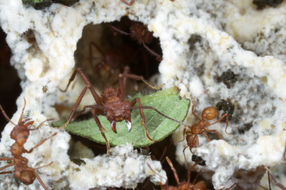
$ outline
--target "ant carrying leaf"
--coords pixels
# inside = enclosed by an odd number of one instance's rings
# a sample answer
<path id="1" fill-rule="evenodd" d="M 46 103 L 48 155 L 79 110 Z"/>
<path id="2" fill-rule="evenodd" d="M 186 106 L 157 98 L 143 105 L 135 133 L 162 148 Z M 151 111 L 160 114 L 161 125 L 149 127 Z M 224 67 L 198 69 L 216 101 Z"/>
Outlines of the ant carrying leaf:
<path id="1" fill-rule="evenodd" d="M 148 127 L 148 131 L 153 141 L 151 141 L 146 137 L 144 132 L 144 128 L 141 123 L 141 117 L 138 109 L 133 109 L 131 116 L 132 125 L 132 129 L 129 133 L 125 121 L 119 122 L 118 121 L 116 125 L 117 133 L 113 132 L 110 126 L 110 122 L 103 116 L 99 115 L 98 118 L 104 129 L 105 136 L 109 140 L 110 144 L 115 146 L 121 144 L 132 143 L 134 147 L 143 147 L 148 146 L 158 141 L 162 140 L 174 131 L 179 125 L 179 124 L 168 119 L 150 109 L 144 109 L 144 114 L 146 119 L 146 123 Z M 141 102 L 143 106 L 146 105 L 154 107 L 170 117 L 175 118 L 180 121 L 184 120 L 187 114 L 189 107 L 189 100 L 185 99 L 179 97 L 178 90 L 177 88 L 169 88 L 171 89 L 162 90 L 150 95 L 142 96 L 138 95 L 137 97 L 140 97 Z M 106 142 L 97 126 L 93 118 L 88 120 L 77 122 L 71 122 L 66 129 L 68 131 L 73 134 L 78 135 L 96 142 L 104 144 Z M 56 127 L 61 126 L 65 123 L 63 122 L 56 122 L 52 124 Z M 134 99 L 135 97 L 131 97 Z"/>

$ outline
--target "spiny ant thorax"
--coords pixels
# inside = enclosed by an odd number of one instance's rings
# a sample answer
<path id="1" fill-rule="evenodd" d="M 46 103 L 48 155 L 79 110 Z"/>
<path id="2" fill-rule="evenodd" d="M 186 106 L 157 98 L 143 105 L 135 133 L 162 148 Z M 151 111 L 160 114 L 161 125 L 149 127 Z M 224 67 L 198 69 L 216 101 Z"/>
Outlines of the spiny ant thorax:
<path id="1" fill-rule="evenodd" d="M 23 145 L 19 144 L 16 142 L 11 146 L 11 147 L 10 149 L 12 154 L 14 157 L 18 157 L 22 155 L 21 154 L 26 152 L 26 150 Z"/>
<path id="2" fill-rule="evenodd" d="M 111 98 L 115 98 L 117 99 L 116 97 L 120 98 L 120 90 L 115 88 L 109 87 L 111 88 L 107 88 L 102 92 L 101 96 L 104 104 L 109 101 L 113 99 Z"/>

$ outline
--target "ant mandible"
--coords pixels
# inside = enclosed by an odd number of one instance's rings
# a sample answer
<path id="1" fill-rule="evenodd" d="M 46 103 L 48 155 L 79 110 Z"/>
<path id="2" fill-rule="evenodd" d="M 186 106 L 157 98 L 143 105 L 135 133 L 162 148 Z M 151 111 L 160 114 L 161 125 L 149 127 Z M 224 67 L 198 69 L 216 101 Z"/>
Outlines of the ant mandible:
<path id="1" fill-rule="evenodd" d="M 218 120 L 212 123 L 209 123 L 209 120 L 212 120 L 218 117 L 219 113 L 217 109 L 214 107 L 208 107 L 203 110 L 201 115 L 201 119 L 195 112 L 195 103 L 193 100 L 192 113 L 192 114 L 200 121 L 190 126 L 188 124 L 183 133 L 186 138 L 187 144 L 191 152 L 192 152 L 192 148 L 195 148 L 199 146 L 199 142 L 198 135 L 201 134 L 205 136 L 208 142 L 210 139 L 207 134 L 207 132 L 214 133 L 216 133 L 220 139 L 222 139 L 222 135 L 216 130 L 215 129 L 211 130 L 207 128 L 219 122 L 225 118 L 226 118 L 226 126 L 225 131 L 228 135 L 227 131 L 228 123 L 228 114 L 226 113 L 221 116 Z"/>
<path id="2" fill-rule="evenodd" d="M 141 76 L 129 74 L 129 68 L 127 65 L 124 69 L 124 72 L 118 75 L 119 79 L 119 89 L 111 87 L 105 88 L 101 94 L 101 97 L 97 94 L 92 85 L 86 76 L 80 68 L 78 68 L 75 70 L 70 78 L 66 88 L 61 91 L 65 92 L 68 88 L 70 84 L 74 79 L 77 73 L 81 76 L 85 84 L 84 90 L 82 90 L 73 107 L 67 121 L 64 126 L 64 129 L 68 125 L 70 121 L 75 119 L 79 114 L 83 113 L 86 109 L 90 109 L 94 119 L 102 135 L 106 142 L 107 151 L 109 152 L 110 144 L 104 133 L 104 130 L 99 120 L 97 115 L 104 115 L 111 124 L 112 129 L 115 134 L 116 132 L 116 122 L 119 122 L 125 120 L 127 124 L 128 130 L 129 132 L 132 128 L 131 121 L 131 113 L 133 109 L 138 109 L 144 126 L 145 136 L 151 141 L 153 141 L 149 134 L 146 123 L 146 120 L 142 109 L 151 109 L 163 116 L 171 120 L 175 121 L 175 120 L 167 116 L 159 111 L 155 108 L 150 106 L 142 106 L 140 99 L 136 98 L 130 101 L 126 100 L 125 93 L 126 81 L 128 77 L 135 80 L 141 80 L 150 87 L 154 89 L 159 89 L 162 87 L 155 87 L 150 84 Z M 84 107 L 79 113 L 75 115 L 75 112 L 87 90 L 89 89 L 97 105 L 89 105 Z M 134 107 L 137 102 L 138 106 Z"/>
<path id="3" fill-rule="evenodd" d="M 10 148 L 11 153 L 13 157 L 11 158 L 5 157 L 7 158 L 0 158 L 0 160 L 5 161 L 13 161 L 7 165 L 0 168 L 0 171 L 12 166 L 14 166 L 14 171 L 10 171 L 0 172 L 0 174 L 7 174 L 14 173 L 14 177 L 18 180 L 27 185 L 32 184 L 37 177 L 39 182 L 45 190 L 49 190 L 48 189 L 40 177 L 36 172 L 37 169 L 51 165 L 54 162 L 50 162 L 49 164 L 36 168 L 32 168 L 28 167 L 28 159 L 22 156 L 23 153 L 30 153 L 36 148 L 43 144 L 43 143 L 57 134 L 55 133 L 48 137 L 40 141 L 39 143 L 29 150 L 25 150 L 24 146 L 29 136 L 31 131 L 39 129 L 45 121 L 41 123 L 36 127 L 32 128 L 28 128 L 33 125 L 34 121 L 31 121 L 30 118 L 24 119 L 23 120 L 25 106 L 27 101 L 24 98 L 24 106 L 20 117 L 17 124 L 11 121 L 11 120 L 8 116 L 0 104 L 0 109 L 2 113 L 7 120 L 7 121 L 11 123 L 15 126 L 12 130 L 10 134 L 11 139 L 15 140 L 15 141 Z"/>

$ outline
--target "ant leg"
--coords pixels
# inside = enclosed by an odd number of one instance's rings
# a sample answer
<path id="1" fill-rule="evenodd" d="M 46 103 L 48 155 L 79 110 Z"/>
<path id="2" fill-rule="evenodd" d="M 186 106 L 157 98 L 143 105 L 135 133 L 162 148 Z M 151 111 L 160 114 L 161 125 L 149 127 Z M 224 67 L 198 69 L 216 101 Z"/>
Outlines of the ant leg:
<path id="1" fill-rule="evenodd" d="M 7 114 L 1 105 L 0 104 L 0 109 L 3 115 L 7 121 L 11 123 L 15 126 L 17 125 L 13 122 L 11 120 L 8 116 Z"/>
<path id="2" fill-rule="evenodd" d="M 53 164 L 53 161 L 49 163 L 36 168 L 34 168 L 34 170 L 38 169 L 49 166 Z"/>
<path id="3" fill-rule="evenodd" d="M 97 104 L 102 105 L 102 103 L 101 99 L 94 89 L 92 85 L 87 78 L 80 68 L 77 68 L 72 75 L 65 90 L 64 90 L 65 92 L 73 79 L 74 81 L 74 79 L 77 72 L 82 78 L 86 85 L 86 86 L 82 91 L 77 99 L 77 100 L 73 107 L 68 119 L 65 124 L 64 127 L 65 129 L 67 125 L 68 125 L 72 118 L 76 109 L 77 109 L 81 101 L 87 90 L 88 89 L 89 89 L 93 97 Z"/>
<path id="4" fill-rule="evenodd" d="M 0 174 L 11 174 L 15 171 L 6 171 L 4 172 L 0 172 Z"/>
<path id="5" fill-rule="evenodd" d="M 172 139 L 170 139 L 168 145 L 164 147 L 164 149 L 159 159 L 159 161 L 163 161 L 161 163 L 163 164 L 164 161 L 163 158 L 166 154 L 170 146 L 173 144 Z"/>
<path id="6" fill-rule="evenodd" d="M 232 134 L 230 133 L 229 133 L 226 131 L 228 126 L 228 115 L 226 112 L 225 114 L 221 116 L 218 120 L 214 122 L 209 124 L 209 126 L 213 125 L 221 121 L 222 119 L 226 118 L 226 124 L 225 133 L 228 134 Z"/>
<path id="7" fill-rule="evenodd" d="M 269 190 L 272 190 L 271 185 L 271 178 L 269 174 L 269 171 L 267 171 L 268 177 L 268 186 Z"/>
<path id="8" fill-rule="evenodd" d="M 206 137 L 207 141 L 210 142 L 211 141 L 206 132 L 201 133 Z"/>
<path id="9" fill-rule="evenodd" d="M 134 4 L 135 0 L 130 0 L 130 2 L 127 2 L 126 0 L 122 0 L 120 1 L 130 6 Z"/>
<path id="10" fill-rule="evenodd" d="M 235 186 L 237 186 L 237 183 L 234 183 L 234 184 L 230 186 L 231 187 L 224 189 L 226 190 L 230 190 Z M 269 190 L 271 190 L 270 188 Z"/>
<path id="11" fill-rule="evenodd" d="M 162 116 L 170 120 L 182 125 L 185 125 L 183 122 L 179 121 L 168 116 L 164 114 L 155 108 L 150 106 L 135 106 L 131 108 L 134 109 L 150 109 L 156 112 Z"/>
<path id="12" fill-rule="evenodd" d="M 9 161 L 14 160 L 14 158 L 0 158 L 1 161 Z"/>
<path id="13" fill-rule="evenodd" d="M 150 53 L 154 56 L 155 56 L 158 61 L 161 61 L 162 59 L 162 57 L 157 53 L 151 49 L 143 42 L 143 45 L 145 49 L 148 49 L 146 50 L 150 52 L 148 53 Z"/>
<path id="14" fill-rule="evenodd" d="M 193 104 L 192 107 L 192 113 L 197 119 L 201 121 L 201 119 L 195 112 L 195 100 L 193 100 L 192 103 Z"/>
<path id="15" fill-rule="evenodd" d="M 219 139 L 223 139 L 222 135 L 216 130 L 212 130 L 206 129 L 206 131 L 212 133 L 216 133 L 218 135 Z"/>
<path id="16" fill-rule="evenodd" d="M 114 30 L 117 32 L 123 35 L 130 35 L 131 34 L 123 31 L 122 30 L 112 25 L 109 25 Z M 121 0 L 122 1 L 122 0 Z M 123 1 L 124 1 L 124 0 Z"/>
<path id="17" fill-rule="evenodd" d="M 91 110 L 91 112 L 96 123 L 97 123 L 97 127 L 98 126 L 101 133 L 101 134 L 105 140 L 106 142 L 106 144 L 107 152 L 111 151 L 110 150 L 110 143 L 106 136 L 105 137 L 104 129 L 101 124 L 96 114 L 95 110 Z"/>
<path id="18" fill-rule="evenodd" d="M 178 186 L 180 185 L 180 183 L 177 172 L 172 163 L 168 156 L 167 155 L 166 159 L 170 167 L 173 172 L 174 176 Z"/>
<path id="19" fill-rule="evenodd" d="M 49 190 L 42 180 L 38 174 L 34 171 L 34 173 L 37 179 L 41 185 L 45 190 Z"/>
<path id="20" fill-rule="evenodd" d="M 142 104 L 139 98 L 135 98 L 131 103 L 131 106 L 135 105 L 136 101 L 138 103 L 139 107 L 139 112 L 142 120 L 140 121 L 143 122 L 144 127 L 145 135 L 150 141 L 153 141 L 149 134 L 148 129 L 146 123 L 146 121 L 142 107 Z"/>
<path id="21" fill-rule="evenodd" d="M 194 148 L 198 147 L 199 143 L 198 135 L 191 135 L 191 144 L 190 142 L 191 147 L 190 145 L 189 148 L 192 154 L 193 154 L 192 148 Z M 189 143 L 188 144 L 189 146 Z"/>
<path id="22" fill-rule="evenodd" d="M 58 132 L 55 133 L 48 137 L 40 141 L 39 143 L 29 150 L 24 151 L 27 153 L 30 153 L 36 148 L 43 144 L 44 142 L 53 137 L 58 134 L 56 133 Z"/>
<path id="23" fill-rule="evenodd" d="M 120 73 L 118 77 L 119 77 L 120 93 L 121 93 L 120 97 L 122 101 L 123 100 L 125 99 L 125 94 L 126 82 L 127 78 L 124 76 L 127 75 L 130 69 L 127 65 L 126 67 L 125 65 L 123 74 Z"/>
<path id="24" fill-rule="evenodd" d="M 86 86 L 82 92 L 87 90 L 88 88 L 91 92 L 91 93 L 97 104 L 103 105 L 102 104 L 102 102 L 100 96 L 97 94 L 92 85 L 86 76 L 81 69 L 82 68 L 76 68 L 76 70 L 75 70 L 70 78 L 68 83 L 65 89 L 63 90 L 59 89 L 63 92 L 66 92 L 70 84 L 74 79 L 77 73 L 79 74 L 86 85 Z M 79 98 L 78 97 L 78 101 L 79 99 L 81 100 L 82 98 L 83 97 Z M 86 87 L 87 89 L 85 89 Z"/>
<path id="25" fill-rule="evenodd" d="M 29 128 L 30 131 L 37 130 L 41 127 L 42 127 L 45 122 L 55 120 L 53 119 L 48 119 L 40 123 L 37 127 L 30 129 Z"/>
<path id="26" fill-rule="evenodd" d="M 282 190 L 286 190 L 286 187 L 276 181 L 276 180 L 272 174 L 269 168 L 267 167 L 264 168 L 267 170 L 269 176 L 270 175 L 272 180 L 275 184 L 277 186 Z"/>
<path id="27" fill-rule="evenodd" d="M 26 105 L 26 100 L 24 97 L 24 105 L 22 109 L 21 115 L 18 121 L 19 124 L 23 119 L 24 113 L 24 112 Z"/>
<path id="28" fill-rule="evenodd" d="M 74 115 L 72 118 L 72 122 L 74 120 L 80 115 L 86 111 L 86 109 L 91 108 L 89 109 L 93 109 L 97 111 L 102 110 L 103 112 L 104 108 L 105 107 L 98 105 L 87 105 L 89 106 L 84 106 L 83 109 L 75 114 Z"/>
<path id="29" fill-rule="evenodd" d="M 127 65 L 124 69 L 124 73 L 119 74 L 119 82 L 122 83 L 122 81 L 123 83 L 122 78 L 124 79 L 125 78 L 130 78 L 136 80 L 140 80 L 142 81 L 151 88 L 157 90 L 163 88 L 161 87 L 165 85 L 163 84 L 161 85 L 157 87 L 158 86 L 154 86 L 152 85 L 143 78 L 143 76 L 135 75 L 136 74 L 131 74 L 127 73 L 127 69 L 129 72 L 129 68 Z M 123 87 L 125 88 L 123 84 L 119 84 L 121 85 L 120 86 L 122 85 L 122 89 Z"/>
<path id="30" fill-rule="evenodd" d="M 0 166 L 0 171 L 12 166 L 16 164 L 14 163 L 12 163 L 5 166 L 1 167 Z"/>

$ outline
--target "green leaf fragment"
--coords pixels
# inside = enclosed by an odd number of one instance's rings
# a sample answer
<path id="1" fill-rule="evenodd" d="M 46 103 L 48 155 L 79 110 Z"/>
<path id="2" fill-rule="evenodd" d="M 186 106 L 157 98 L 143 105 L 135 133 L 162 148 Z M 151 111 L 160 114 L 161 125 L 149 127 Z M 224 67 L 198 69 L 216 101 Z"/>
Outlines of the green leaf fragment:
<path id="1" fill-rule="evenodd" d="M 176 129 L 179 127 L 179 124 L 164 117 L 160 115 L 154 111 L 149 109 L 144 109 L 144 113 L 149 133 L 154 142 L 152 142 L 145 136 L 144 127 L 141 123 L 141 118 L 139 113 L 139 109 L 134 109 L 132 112 L 132 130 L 128 132 L 127 126 L 125 121 L 116 123 L 117 134 L 112 131 L 110 122 L 106 118 L 105 116 L 99 116 L 99 119 L 102 125 L 105 130 L 105 134 L 111 145 L 119 145 L 128 143 L 132 143 L 134 147 L 141 147 L 148 146 L 154 143 L 162 140 L 169 135 Z M 171 88 L 164 90 L 156 92 L 156 93 L 144 96 L 139 96 L 143 106 L 151 106 L 155 108 L 164 114 L 170 117 L 180 121 L 184 120 L 188 112 L 190 101 L 186 99 L 179 97 L 178 90 L 177 88 Z M 66 129 L 70 133 L 86 138 L 99 143 L 105 144 L 105 141 L 100 132 L 98 127 L 93 118 L 83 121 L 70 123 Z M 53 125 L 57 127 L 64 125 L 64 122 L 54 122 Z"/>

